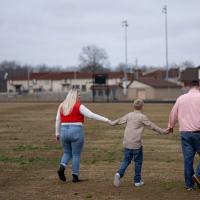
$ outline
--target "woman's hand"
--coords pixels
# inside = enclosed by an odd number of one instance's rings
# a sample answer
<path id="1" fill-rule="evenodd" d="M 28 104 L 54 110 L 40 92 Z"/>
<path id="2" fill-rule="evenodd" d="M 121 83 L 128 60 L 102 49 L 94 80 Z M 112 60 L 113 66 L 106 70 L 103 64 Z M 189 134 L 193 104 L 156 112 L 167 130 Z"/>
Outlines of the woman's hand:
<path id="1" fill-rule="evenodd" d="M 108 122 L 109 125 L 114 125 L 114 122 L 110 120 Z"/>
<path id="2" fill-rule="evenodd" d="M 58 135 L 56 135 L 56 140 L 59 144 L 60 140 L 60 136 Z"/>

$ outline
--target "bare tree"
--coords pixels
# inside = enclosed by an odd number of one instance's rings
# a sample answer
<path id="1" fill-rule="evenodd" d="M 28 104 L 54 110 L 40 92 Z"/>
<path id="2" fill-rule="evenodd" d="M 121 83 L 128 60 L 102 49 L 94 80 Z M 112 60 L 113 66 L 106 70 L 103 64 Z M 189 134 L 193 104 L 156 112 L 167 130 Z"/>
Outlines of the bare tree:
<path id="1" fill-rule="evenodd" d="M 188 60 L 185 61 L 180 64 L 183 69 L 187 68 L 191 68 L 195 67 L 193 62 Z"/>
<path id="2" fill-rule="evenodd" d="M 126 66 L 126 64 L 124 63 L 119 63 L 115 69 L 117 71 L 122 71 L 123 72 L 125 70 Z"/>
<path id="3" fill-rule="evenodd" d="M 182 70 L 186 69 L 187 68 L 191 68 L 195 67 L 194 63 L 192 61 L 186 60 L 184 61 L 179 64 L 175 63 L 171 63 L 170 66 L 170 68 L 178 68 Z"/>
<path id="4" fill-rule="evenodd" d="M 4 73 L 8 73 L 8 77 L 11 78 L 15 77 L 16 76 L 23 76 L 27 75 L 29 69 L 29 71 L 31 70 L 31 66 L 29 65 L 22 65 L 14 61 L 4 61 L 0 63 L 0 71 L 3 71 Z"/>
<path id="5" fill-rule="evenodd" d="M 108 58 L 107 54 L 103 48 L 100 48 L 95 45 L 90 45 L 82 48 L 82 51 L 79 57 L 80 63 L 80 65 L 81 71 L 96 72 L 102 72 L 109 71 L 109 69 L 104 66 L 106 66 L 108 62 Z"/>

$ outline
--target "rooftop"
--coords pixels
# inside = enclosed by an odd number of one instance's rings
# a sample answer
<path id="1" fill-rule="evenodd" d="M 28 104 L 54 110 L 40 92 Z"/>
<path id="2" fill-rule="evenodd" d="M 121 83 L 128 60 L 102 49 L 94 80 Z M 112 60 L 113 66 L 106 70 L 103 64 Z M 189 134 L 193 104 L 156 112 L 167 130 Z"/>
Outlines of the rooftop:
<path id="1" fill-rule="evenodd" d="M 133 81 L 137 81 L 150 86 L 156 88 L 168 88 L 166 87 L 175 88 L 181 88 L 181 85 L 174 83 L 171 82 L 166 80 L 158 79 L 151 78 L 147 77 L 141 77 L 143 78 L 136 79 Z M 131 84 L 130 82 L 129 86 Z"/>

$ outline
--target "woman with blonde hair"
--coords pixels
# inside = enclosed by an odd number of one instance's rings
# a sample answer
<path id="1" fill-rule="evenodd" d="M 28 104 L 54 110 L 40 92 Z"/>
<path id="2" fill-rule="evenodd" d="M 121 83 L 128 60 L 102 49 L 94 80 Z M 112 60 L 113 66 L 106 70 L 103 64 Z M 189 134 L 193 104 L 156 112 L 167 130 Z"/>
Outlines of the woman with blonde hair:
<path id="1" fill-rule="evenodd" d="M 64 153 L 61 159 L 60 166 L 57 172 L 59 177 L 63 181 L 67 181 L 64 173 L 65 169 L 71 159 L 72 161 L 72 172 L 73 182 L 78 182 L 79 180 L 78 175 L 79 177 L 80 159 L 81 153 L 83 148 L 84 140 L 84 129 L 83 131 L 84 116 L 97 120 L 105 122 L 109 122 L 109 119 L 102 116 L 96 114 L 92 112 L 87 108 L 80 102 L 80 92 L 76 89 L 71 89 L 68 93 L 64 101 L 59 105 L 56 118 L 56 138 L 62 145 L 64 149 Z"/>

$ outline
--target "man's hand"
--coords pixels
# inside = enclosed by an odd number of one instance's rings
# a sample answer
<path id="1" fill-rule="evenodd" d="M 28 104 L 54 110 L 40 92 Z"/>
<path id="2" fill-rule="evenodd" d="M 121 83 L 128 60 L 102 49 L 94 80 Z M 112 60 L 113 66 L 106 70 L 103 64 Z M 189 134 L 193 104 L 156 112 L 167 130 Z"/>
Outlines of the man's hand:
<path id="1" fill-rule="evenodd" d="M 165 128 L 165 134 L 173 133 L 173 128 L 169 128 L 169 126 L 166 130 Z"/>
<path id="2" fill-rule="evenodd" d="M 173 128 L 167 128 L 169 129 L 169 133 L 173 133 Z"/>

